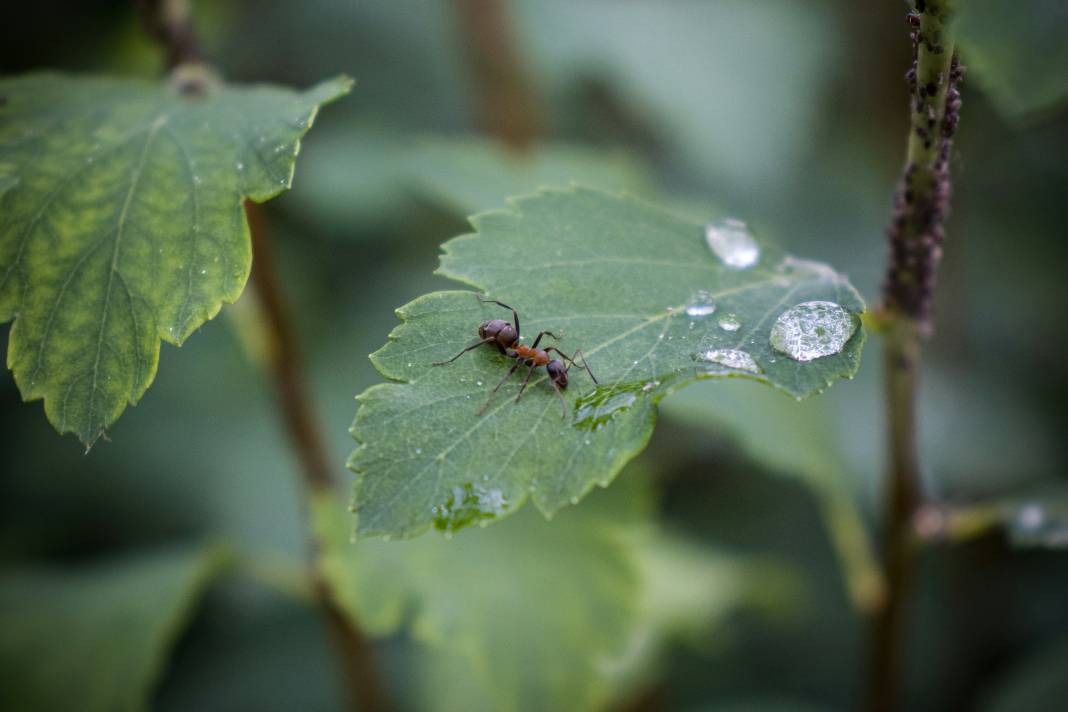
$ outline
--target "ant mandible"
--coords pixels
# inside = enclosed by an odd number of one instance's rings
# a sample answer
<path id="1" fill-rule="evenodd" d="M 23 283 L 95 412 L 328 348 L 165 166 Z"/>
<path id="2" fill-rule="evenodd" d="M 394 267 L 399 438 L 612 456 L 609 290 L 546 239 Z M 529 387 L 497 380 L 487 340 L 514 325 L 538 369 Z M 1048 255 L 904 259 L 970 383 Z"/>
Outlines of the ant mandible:
<path id="1" fill-rule="evenodd" d="M 553 345 L 543 349 L 537 348 L 544 336 L 560 339 L 552 331 L 544 330 L 538 333 L 532 345 L 519 344 L 520 328 L 518 313 L 514 308 L 497 300 L 489 299 L 476 295 L 480 302 L 496 304 L 512 312 L 513 322 L 497 319 L 485 321 L 478 327 L 479 341 L 466 347 L 453 357 L 445 361 L 433 362 L 433 366 L 447 365 L 466 353 L 486 344 L 493 344 L 502 354 L 517 361 L 491 392 L 490 396 L 477 414 L 481 415 L 489 405 L 493 396 L 522 364 L 529 368 L 515 401 L 519 401 L 537 366 L 545 366 L 551 384 L 561 401 L 563 417 L 567 414 L 566 403 L 561 391 L 568 387 L 568 370 L 576 364 L 575 358 L 582 355 L 582 366 L 594 382 L 598 383 L 580 349 L 576 350 L 573 356 L 569 356 Z M 567 361 L 568 365 L 559 359 L 550 359 L 549 352 L 554 352 Z"/>

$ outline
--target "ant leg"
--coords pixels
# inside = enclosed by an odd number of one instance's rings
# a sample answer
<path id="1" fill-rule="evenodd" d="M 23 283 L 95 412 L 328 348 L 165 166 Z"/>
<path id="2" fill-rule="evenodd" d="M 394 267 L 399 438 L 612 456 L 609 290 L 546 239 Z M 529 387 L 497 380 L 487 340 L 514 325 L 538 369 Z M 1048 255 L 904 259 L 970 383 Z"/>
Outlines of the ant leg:
<path id="1" fill-rule="evenodd" d="M 518 314 L 516 310 L 512 307 L 497 300 L 484 298 L 480 295 L 476 295 L 479 301 L 485 303 L 492 303 L 510 310 L 513 316 L 513 324 L 515 328 L 517 337 L 521 334 Z"/>
<path id="2" fill-rule="evenodd" d="M 560 399 L 562 408 L 562 415 L 566 420 L 567 412 L 567 408 L 566 401 L 559 386 L 550 378 L 550 383 Z"/>
<path id="3" fill-rule="evenodd" d="M 445 361 L 434 362 L 430 365 L 435 366 L 445 365 L 454 361 L 467 352 L 479 347 L 494 340 L 493 338 L 486 338 L 466 347 L 453 357 Z"/>
<path id="4" fill-rule="evenodd" d="M 485 403 L 479 410 L 476 415 L 480 415 L 483 414 L 490 404 L 493 397 L 500 388 L 511 376 L 521 364 L 517 361 L 493 389 L 489 397 Z"/>
<path id="5" fill-rule="evenodd" d="M 539 332 L 532 345 L 531 348 L 537 348 L 543 336 L 548 335 L 555 339 L 559 340 L 561 337 L 557 335 L 550 331 L 546 330 Z"/>
<path id="6" fill-rule="evenodd" d="M 515 402 L 519 401 L 521 397 L 523 392 L 527 386 L 536 368 L 536 364 L 531 363 L 526 378 L 525 378 L 517 396 Z"/>
<path id="7" fill-rule="evenodd" d="M 569 371 L 571 366 L 576 364 L 574 357 L 569 356 L 557 348 L 555 347 L 549 347 L 545 350 L 548 352 L 554 352 L 558 354 L 570 363 L 566 368 L 565 371 Z M 582 366 L 588 373 L 595 384 L 600 384 L 590 369 L 584 355 L 579 348 L 574 354 L 575 357 L 582 355 Z"/>
<path id="8" fill-rule="evenodd" d="M 587 361 L 585 355 L 580 351 L 582 350 L 577 348 L 572 359 L 572 364 L 575 364 L 574 357 L 582 356 L 582 365 L 595 384 L 600 384 L 590 369 Z"/>

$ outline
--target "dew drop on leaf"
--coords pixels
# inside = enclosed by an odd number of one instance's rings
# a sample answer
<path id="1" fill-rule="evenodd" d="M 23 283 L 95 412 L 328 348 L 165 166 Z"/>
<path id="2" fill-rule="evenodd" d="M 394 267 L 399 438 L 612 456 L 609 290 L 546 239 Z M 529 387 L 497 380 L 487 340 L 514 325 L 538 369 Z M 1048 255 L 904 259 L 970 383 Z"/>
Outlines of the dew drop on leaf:
<path id="1" fill-rule="evenodd" d="M 706 240 L 709 247 L 724 265 L 732 269 L 746 269 L 756 264 L 760 255 L 760 249 L 744 222 L 733 218 L 729 218 L 708 224 L 705 229 Z"/>
<path id="2" fill-rule="evenodd" d="M 698 360 L 719 365 L 730 369 L 741 370 L 753 373 L 760 373 L 761 369 L 749 353 L 738 349 L 711 349 L 697 354 Z"/>
<path id="3" fill-rule="evenodd" d="M 718 322 L 719 329 L 729 332 L 737 331 L 742 324 L 735 314 L 727 314 L 720 318 Z"/>
<path id="4" fill-rule="evenodd" d="M 836 303 L 827 301 L 812 301 L 795 305 L 780 315 L 771 330 L 770 343 L 773 348 L 794 360 L 803 362 L 840 353 L 857 328 L 857 320 L 851 313 Z"/>
<path id="5" fill-rule="evenodd" d="M 689 302 L 685 308 L 685 312 L 688 316 L 696 318 L 707 316 L 715 312 L 716 306 L 710 294 L 704 290 L 700 290 L 692 296 Z"/>

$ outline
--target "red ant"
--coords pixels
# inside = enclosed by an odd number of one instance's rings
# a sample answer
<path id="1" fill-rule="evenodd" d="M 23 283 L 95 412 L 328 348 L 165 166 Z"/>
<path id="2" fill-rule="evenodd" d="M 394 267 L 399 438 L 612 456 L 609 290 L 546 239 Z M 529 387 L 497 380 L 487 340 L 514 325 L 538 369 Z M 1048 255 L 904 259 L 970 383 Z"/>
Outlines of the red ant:
<path id="1" fill-rule="evenodd" d="M 537 366 L 545 366 L 551 384 L 559 397 L 562 405 L 562 414 L 566 417 L 566 402 L 561 391 L 567 388 L 569 368 L 576 365 L 575 357 L 582 356 L 582 365 L 596 385 L 597 380 L 590 369 L 581 350 L 576 350 L 572 358 L 554 346 L 543 349 L 538 348 L 541 339 L 546 335 L 556 339 L 561 338 L 550 331 L 545 330 L 538 333 L 532 345 L 519 344 L 520 328 L 518 313 L 514 308 L 499 301 L 476 296 L 480 302 L 495 304 L 511 311 L 513 316 L 513 323 L 498 319 L 485 321 L 478 328 L 480 340 L 466 347 L 450 359 L 431 364 L 437 366 L 449 364 L 467 352 L 486 344 L 493 344 L 502 354 L 517 361 L 491 392 L 490 397 L 477 414 L 481 415 L 489 405 L 493 396 L 522 364 L 529 368 L 515 401 L 519 401 Z M 560 359 L 550 359 L 549 352 L 554 352 L 570 363 L 566 366 Z"/>

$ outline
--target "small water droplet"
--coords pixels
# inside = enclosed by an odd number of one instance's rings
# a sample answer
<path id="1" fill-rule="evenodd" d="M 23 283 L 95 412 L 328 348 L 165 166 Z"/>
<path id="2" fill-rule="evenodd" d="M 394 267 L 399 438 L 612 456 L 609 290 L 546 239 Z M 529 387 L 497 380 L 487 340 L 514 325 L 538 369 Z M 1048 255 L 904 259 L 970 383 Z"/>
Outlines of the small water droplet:
<path id="1" fill-rule="evenodd" d="M 239 171 L 243 171 L 245 166 L 244 167 L 244 163 L 239 161 L 235 165 L 236 169 Z"/>
<path id="2" fill-rule="evenodd" d="M 1029 504 L 1020 508 L 1017 517 L 1017 523 L 1019 527 L 1023 529 L 1034 530 L 1040 528 L 1045 520 L 1045 513 L 1041 506 L 1036 504 Z"/>
<path id="3" fill-rule="evenodd" d="M 742 324 L 735 314 L 726 314 L 718 320 L 718 325 L 720 329 L 729 332 L 737 331 Z"/>
<path id="4" fill-rule="evenodd" d="M 733 218 L 730 218 L 708 224 L 705 229 L 706 242 L 711 250 L 722 262 L 726 266 L 732 269 L 746 269 L 756 264 L 760 255 L 760 249 L 744 222 Z"/>
<path id="5" fill-rule="evenodd" d="M 591 440 L 589 438 L 585 438 L 587 439 L 584 439 L 584 444 L 588 446 L 589 445 L 591 444 Z"/>
<path id="6" fill-rule="evenodd" d="M 618 386 L 600 386 L 590 393 L 580 397 L 576 402 L 575 419 L 574 423 L 575 427 L 593 431 L 598 430 L 619 415 L 631 407 L 637 400 L 636 388 L 622 388 Z"/>
<path id="7" fill-rule="evenodd" d="M 413 364 L 412 362 L 408 362 L 407 365 L 408 368 L 410 368 L 414 365 Z"/>
<path id="8" fill-rule="evenodd" d="M 576 505 L 579 503 L 580 499 L 578 496 L 573 496 L 569 499 L 572 505 Z"/>
<path id="9" fill-rule="evenodd" d="M 655 380 L 645 383 L 642 387 L 642 392 L 649 392 L 661 383 Z"/>
<path id="10" fill-rule="evenodd" d="M 207 270 L 206 269 L 203 269 L 199 271 L 201 275 L 205 275 L 207 274 Z"/>
<path id="11" fill-rule="evenodd" d="M 480 380 L 476 380 L 476 385 L 478 386 L 482 386 L 483 384 L 484 383 Z"/>
<path id="12" fill-rule="evenodd" d="M 198 184 L 198 185 L 202 183 L 202 178 L 199 176 L 194 176 L 193 179 L 194 184 Z"/>
<path id="13" fill-rule="evenodd" d="M 445 502 L 435 507 L 433 511 L 435 527 L 448 535 L 452 532 L 475 523 L 483 524 L 501 515 L 507 510 L 508 501 L 501 489 L 495 488 L 488 488 L 468 482 L 451 488 Z"/>
<path id="14" fill-rule="evenodd" d="M 749 353 L 738 349 L 711 349 L 697 354 L 698 360 L 716 364 L 730 369 L 747 371 L 753 373 L 760 373 L 761 369 Z"/>
<path id="15" fill-rule="evenodd" d="M 780 315 L 771 330 L 770 343 L 772 347 L 794 360 L 803 362 L 840 353 L 857 328 L 857 319 L 848 311 L 836 303 L 827 301 L 812 301 L 795 305 Z"/>
<path id="16" fill-rule="evenodd" d="M 415 454 L 417 455 L 421 455 L 422 453 L 422 449 L 420 448 L 416 448 L 415 450 Z"/>
<path id="17" fill-rule="evenodd" d="M 716 306 L 712 297 L 706 290 L 700 290 L 692 296 L 689 302 L 685 308 L 685 312 L 689 317 L 697 318 L 707 316 L 715 312 Z"/>

